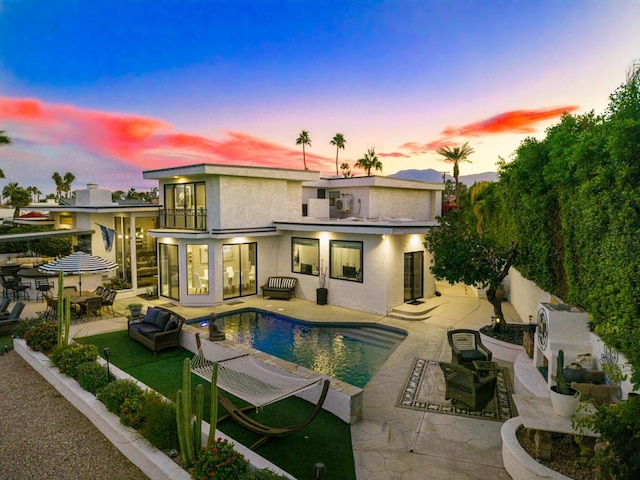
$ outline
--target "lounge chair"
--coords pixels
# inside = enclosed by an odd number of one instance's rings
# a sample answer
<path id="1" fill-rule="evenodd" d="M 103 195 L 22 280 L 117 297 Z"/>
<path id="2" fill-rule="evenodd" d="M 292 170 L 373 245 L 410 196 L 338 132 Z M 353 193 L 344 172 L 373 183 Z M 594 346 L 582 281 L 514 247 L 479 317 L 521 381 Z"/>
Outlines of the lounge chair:
<path id="1" fill-rule="evenodd" d="M 5 333 L 11 331 L 20 321 L 20 316 L 24 308 L 25 304 L 21 302 L 17 302 L 12 309 L 10 313 L 7 317 L 0 320 L 0 333 Z"/>
<path id="2" fill-rule="evenodd" d="M 483 376 L 462 366 L 441 362 L 440 367 L 444 374 L 446 387 L 445 398 L 452 400 L 452 403 L 459 401 L 468 406 L 471 410 L 476 411 L 482 410 L 493 397 L 495 394 L 497 376 L 495 372 L 491 372 Z"/>
<path id="3" fill-rule="evenodd" d="M 473 369 L 473 361 L 491 361 L 492 357 L 492 352 L 482 344 L 479 331 L 468 329 L 458 329 L 447 331 L 448 342 L 452 351 L 452 359 L 451 363 Z"/>
<path id="4" fill-rule="evenodd" d="M 2 313 L 7 313 L 8 316 L 8 312 L 7 310 L 9 305 L 11 301 L 11 299 L 7 297 L 4 297 L 0 303 L 0 315 L 4 314 Z"/>

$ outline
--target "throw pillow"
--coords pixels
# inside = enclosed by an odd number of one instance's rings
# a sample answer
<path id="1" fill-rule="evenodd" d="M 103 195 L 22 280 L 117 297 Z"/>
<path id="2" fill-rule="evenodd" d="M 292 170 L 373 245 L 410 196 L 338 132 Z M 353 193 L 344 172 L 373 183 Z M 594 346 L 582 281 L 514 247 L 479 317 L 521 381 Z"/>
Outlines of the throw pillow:
<path id="1" fill-rule="evenodd" d="M 160 310 L 158 314 L 155 321 L 155 325 L 163 331 L 165 327 L 170 318 L 171 313 L 164 311 Z"/>
<path id="2" fill-rule="evenodd" d="M 142 322 L 154 325 L 158 314 L 160 310 L 154 307 L 148 307 L 144 317 L 143 318 Z"/>
<path id="3" fill-rule="evenodd" d="M 170 331 L 176 329 L 178 326 L 178 322 L 175 318 L 171 318 L 167 323 L 164 329 L 165 333 L 166 331 Z"/>

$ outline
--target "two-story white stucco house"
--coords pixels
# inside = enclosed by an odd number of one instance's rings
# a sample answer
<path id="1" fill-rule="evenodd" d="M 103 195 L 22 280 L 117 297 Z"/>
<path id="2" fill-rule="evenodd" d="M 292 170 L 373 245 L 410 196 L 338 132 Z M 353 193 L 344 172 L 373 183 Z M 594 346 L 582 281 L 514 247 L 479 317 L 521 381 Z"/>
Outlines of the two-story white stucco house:
<path id="1" fill-rule="evenodd" d="M 272 168 L 207 164 L 198 164 L 143 172 L 143 178 L 159 181 L 160 207 L 158 226 L 144 233 L 157 239 L 159 295 L 170 301 L 185 305 L 209 305 L 235 298 L 260 294 L 260 287 L 271 276 L 292 276 L 298 279 L 295 295 L 300 298 L 315 300 L 321 277 L 326 273 L 329 304 L 381 314 L 407 301 L 435 294 L 435 281 L 429 272 L 430 256 L 423 248 L 424 234 L 437 223 L 435 217 L 441 213 L 442 184 L 395 179 L 386 177 L 321 178 L 319 172 Z"/>

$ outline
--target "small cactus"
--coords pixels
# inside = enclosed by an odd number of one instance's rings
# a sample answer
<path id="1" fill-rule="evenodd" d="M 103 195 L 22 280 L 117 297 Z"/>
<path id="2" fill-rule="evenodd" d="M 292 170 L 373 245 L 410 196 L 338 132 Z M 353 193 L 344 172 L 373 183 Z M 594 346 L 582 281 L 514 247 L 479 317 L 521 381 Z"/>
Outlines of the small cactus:
<path id="1" fill-rule="evenodd" d="M 564 375 L 564 353 L 561 348 L 558 352 L 556 372 L 556 378 L 557 392 L 561 394 L 567 395 L 571 395 L 571 391 L 567 385 Z"/>

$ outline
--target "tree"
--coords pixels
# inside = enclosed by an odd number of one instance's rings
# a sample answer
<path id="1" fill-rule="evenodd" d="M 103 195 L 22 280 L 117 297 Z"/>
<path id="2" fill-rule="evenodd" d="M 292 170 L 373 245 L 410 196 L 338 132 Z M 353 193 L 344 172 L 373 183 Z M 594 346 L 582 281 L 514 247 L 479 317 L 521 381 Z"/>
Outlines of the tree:
<path id="1" fill-rule="evenodd" d="M 0 130 L 0 146 L 4 145 L 8 145 L 12 143 L 11 139 L 9 137 L 4 130 Z"/>
<path id="2" fill-rule="evenodd" d="M 56 188 L 56 200 L 58 200 L 61 198 L 63 191 L 63 179 L 61 175 L 57 172 L 54 172 L 52 176 L 53 181 L 55 182 Z"/>
<path id="3" fill-rule="evenodd" d="M 311 142 L 308 131 L 303 130 L 300 134 L 296 141 L 296 145 L 302 145 L 303 151 L 303 157 L 304 169 L 308 171 L 308 169 L 306 165 L 306 154 L 305 147 L 306 145 L 311 146 Z"/>
<path id="4" fill-rule="evenodd" d="M 26 189 L 19 186 L 17 182 L 11 182 L 2 189 L 2 197 L 9 199 L 6 203 L 14 208 L 14 213 L 13 217 L 14 219 L 18 217 L 20 213 L 20 208 L 31 204 L 31 195 Z"/>
<path id="5" fill-rule="evenodd" d="M 30 186 L 26 188 L 26 189 L 32 197 L 33 202 L 40 200 L 40 196 L 42 193 L 37 186 Z"/>
<path id="6" fill-rule="evenodd" d="M 372 168 L 378 171 L 382 171 L 383 166 L 379 159 L 375 153 L 374 148 L 369 148 L 363 157 L 357 160 L 355 166 L 362 168 L 367 171 L 367 176 L 371 175 L 370 173 Z"/>
<path id="7" fill-rule="evenodd" d="M 486 236 L 478 234 L 474 217 L 463 211 L 453 211 L 443 218 L 439 218 L 440 226 L 429 230 L 425 238 L 424 246 L 433 255 L 433 265 L 429 268 L 437 280 L 446 280 L 451 283 L 463 282 L 468 285 L 479 285 L 483 288 L 487 288 L 487 300 L 493 305 L 495 318 L 503 319 L 501 299 L 496 298 L 496 291 L 498 287 L 508 274 L 517 257 L 518 249 L 518 242 L 513 242 L 509 250 L 502 250 Z"/>
<path id="8" fill-rule="evenodd" d="M 338 169 L 338 160 L 339 150 L 345 148 L 346 141 L 343 134 L 341 133 L 337 133 L 330 142 L 331 145 L 336 146 L 336 175 L 338 175 L 339 174 Z"/>
<path id="9" fill-rule="evenodd" d="M 437 153 L 443 156 L 445 161 L 453 163 L 453 174 L 455 182 L 456 196 L 456 201 L 458 201 L 459 189 L 459 163 L 466 161 L 471 163 L 468 156 L 474 152 L 473 148 L 469 146 L 468 142 L 465 142 L 464 144 L 458 147 L 442 147 L 437 150 Z"/>
<path id="10" fill-rule="evenodd" d="M 75 179 L 75 177 L 72 173 L 68 172 L 64 174 L 63 181 L 63 190 L 65 193 L 65 197 L 69 199 L 69 193 L 71 189 L 72 184 Z"/>

